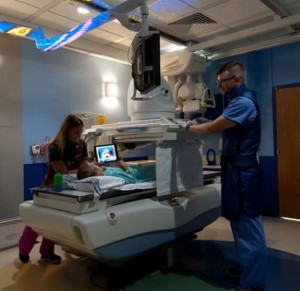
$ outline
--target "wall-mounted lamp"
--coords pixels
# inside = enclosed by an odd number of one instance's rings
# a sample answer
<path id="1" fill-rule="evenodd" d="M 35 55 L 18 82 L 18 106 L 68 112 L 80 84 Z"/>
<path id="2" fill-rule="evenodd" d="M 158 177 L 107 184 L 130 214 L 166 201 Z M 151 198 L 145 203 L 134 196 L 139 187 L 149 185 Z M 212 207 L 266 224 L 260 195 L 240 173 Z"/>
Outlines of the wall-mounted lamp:
<path id="1" fill-rule="evenodd" d="M 110 82 L 104 82 L 104 97 L 117 97 L 118 95 L 118 88 L 116 83 Z"/>

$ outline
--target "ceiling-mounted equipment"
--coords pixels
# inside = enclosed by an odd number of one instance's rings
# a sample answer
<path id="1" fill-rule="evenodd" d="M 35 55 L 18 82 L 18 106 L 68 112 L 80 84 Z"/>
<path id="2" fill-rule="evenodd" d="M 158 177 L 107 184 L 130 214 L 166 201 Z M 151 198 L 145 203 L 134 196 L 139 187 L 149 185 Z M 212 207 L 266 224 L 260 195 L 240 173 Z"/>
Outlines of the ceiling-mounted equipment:
<path id="1" fill-rule="evenodd" d="M 197 112 L 204 113 L 209 107 L 214 109 L 216 105 L 214 95 L 211 89 L 207 87 L 202 78 L 206 65 L 206 59 L 186 49 L 184 50 L 178 51 L 167 54 L 161 55 L 161 63 L 162 67 L 161 71 L 162 75 L 175 78 L 175 84 L 173 90 L 174 101 L 176 102 L 176 111 L 185 113 L 190 112 Z"/>
<path id="2" fill-rule="evenodd" d="M 132 65 L 132 76 L 134 81 L 135 89 L 141 93 L 146 94 L 154 89 L 160 85 L 160 41 L 159 32 L 155 30 L 149 29 L 149 25 L 147 20 L 149 12 L 147 5 L 146 0 L 142 0 L 141 3 L 142 26 L 139 32 L 135 36 L 132 43 L 132 55 L 131 59 Z M 132 98 L 134 99 L 136 95 L 135 91 Z"/>

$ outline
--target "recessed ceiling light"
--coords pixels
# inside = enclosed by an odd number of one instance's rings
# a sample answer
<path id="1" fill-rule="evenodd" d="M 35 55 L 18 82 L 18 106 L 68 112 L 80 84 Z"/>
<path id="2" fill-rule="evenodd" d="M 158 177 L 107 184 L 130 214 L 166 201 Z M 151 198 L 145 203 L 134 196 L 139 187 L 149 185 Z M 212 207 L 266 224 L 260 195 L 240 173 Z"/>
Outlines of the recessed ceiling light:
<path id="1" fill-rule="evenodd" d="M 91 12 L 86 8 L 81 6 L 80 6 L 78 7 L 77 8 L 77 12 L 81 14 L 87 14 Z"/>

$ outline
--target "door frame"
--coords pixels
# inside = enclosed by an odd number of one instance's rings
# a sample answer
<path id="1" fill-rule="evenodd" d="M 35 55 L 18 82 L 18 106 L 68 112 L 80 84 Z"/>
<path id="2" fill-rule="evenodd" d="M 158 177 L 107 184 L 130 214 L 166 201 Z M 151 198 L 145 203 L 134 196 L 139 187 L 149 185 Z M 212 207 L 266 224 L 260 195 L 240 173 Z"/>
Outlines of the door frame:
<path id="1" fill-rule="evenodd" d="M 277 152 L 278 148 L 277 137 L 277 116 L 276 111 L 277 113 L 276 100 L 276 90 L 278 89 L 282 89 L 292 87 L 299 87 L 300 85 L 300 83 L 297 82 L 297 83 L 286 84 L 277 86 L 273 86 L 272 90 L 272 94 L 273 112 L 273 127 L 274 147 L 274 156 L 276 161 L 275 166 L 276 164 L 276 178 L 277 176 L 276 184 L 278 204 L 278 211 L 279 217 L 281 217 L 280 210 L 280 196 L 279 189 L 278 170 L 278 156 Z"/>

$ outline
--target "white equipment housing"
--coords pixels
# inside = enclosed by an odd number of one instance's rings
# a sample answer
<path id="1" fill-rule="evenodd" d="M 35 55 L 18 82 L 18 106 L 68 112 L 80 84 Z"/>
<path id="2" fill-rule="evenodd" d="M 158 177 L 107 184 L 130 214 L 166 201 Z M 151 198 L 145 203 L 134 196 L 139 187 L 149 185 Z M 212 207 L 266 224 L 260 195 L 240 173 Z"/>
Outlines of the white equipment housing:
<path id="1" fill-rule="evenodd" d="M 174 118 L 175 114 L 175 105 L 172 94 L 168 84 L 165 79 L 161 77 L 161 85 L 157 87 L 153 90 L 147 94 L 142 94 L 138 91 L 135 92 L 135 98 L 131 98 L 134 94 L 134 84 L 133 79 L 129 85 L 127 99 L 127 111 L 132 121 L 133 120 L 151 119 L 163 117 L 168 118 Z"/>
<path id="2" fill-rule="evenodd" d="M 202 57 L 191 52 L 186 49 L 184 50 L 161 55 L 161 74 L 168 77 L 168 81 L 174 83 L 173 92 L 174 100 L 176 104 L 176 111 L 185 113 L 192 112 L 204 113 L 209 107 L 214 109 L 216 105 L 214 95 L 211 89 L 209 89 L 203 81 L 202 76 L 205 71 L 206 60 Z"/>

